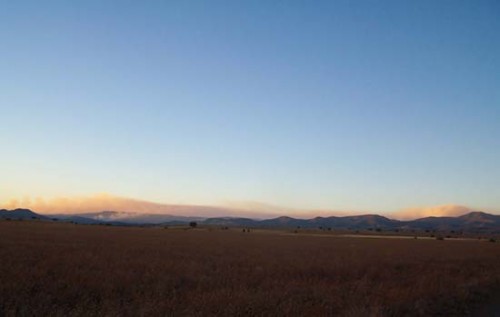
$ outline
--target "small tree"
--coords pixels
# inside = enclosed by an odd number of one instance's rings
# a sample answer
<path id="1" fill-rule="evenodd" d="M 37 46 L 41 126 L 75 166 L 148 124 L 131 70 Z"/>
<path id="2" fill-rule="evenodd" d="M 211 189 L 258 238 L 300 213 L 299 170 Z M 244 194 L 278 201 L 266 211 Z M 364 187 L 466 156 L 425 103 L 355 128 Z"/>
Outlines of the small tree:
<path id="1" fill-rule="evenodd" d="M 189 226 L 192 228 L 196 228 L 197 226 L 197 222 L 193 221 L 189 223 Z"/>

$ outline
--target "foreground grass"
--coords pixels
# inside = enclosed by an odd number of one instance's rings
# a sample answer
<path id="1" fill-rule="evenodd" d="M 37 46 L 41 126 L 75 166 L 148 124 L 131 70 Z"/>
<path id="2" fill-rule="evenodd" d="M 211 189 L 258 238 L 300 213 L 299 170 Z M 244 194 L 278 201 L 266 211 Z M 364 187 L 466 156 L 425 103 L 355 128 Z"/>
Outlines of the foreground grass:
<path id="1" fill-rule="evenodd" d="M 64 224 L 17 222 L 0 222 L 0 315 L 20 315 L 81 316 L 104 315 L 114 316 L 141 315 L 203 316 L 212 315 L 288 315 L 398 316 L 403 315 L 468 315 L 474 304 L 481 303 L 490 289 L 500 282 L 500 244 L 475 241 L 451 241 L 388 239 L 328 238 L 303 235 L 284 235 L 262 232 L 243 233 L 239 230 L 215 230 L 199 229 L 189 230 L 87 226 Z"/>

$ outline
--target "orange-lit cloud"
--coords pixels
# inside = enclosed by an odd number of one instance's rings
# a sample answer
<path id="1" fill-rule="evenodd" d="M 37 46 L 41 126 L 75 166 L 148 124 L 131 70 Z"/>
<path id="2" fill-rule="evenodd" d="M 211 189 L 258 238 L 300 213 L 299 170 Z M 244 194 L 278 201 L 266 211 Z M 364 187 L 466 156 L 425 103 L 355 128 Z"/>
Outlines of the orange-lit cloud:
<path id="1" fill-rule="evenodd" d="M 164 204 L 129 198 L 115 196 L 103 193 L 91 196 L 79 197 L 60 197 L 48 199 L 40 198 L 35 198 L 11 199 L 4 203 L 0 202 L 0 209 L 4 209 L 27 208 L 39 213 L 46 214 L 70 214 L 109 211 L 134 212 L 138 213 L 159 214 L 167 214 L 185 216 L 204 216 L 208 217 L 225 216 L 259 217 L 268 216 L 260 211 L 248 210 L 236 208 L 209 206 Z"/>
<path id="2" fill-rule="evenodd" d="M 459 216 L 467 213 L 473 210 L 469 207 L 457 205 L 449 204 L 447 205 L 443 205 L 428 207 L 424 207 L 408 208 L 394 213 L 390 215 L 396 219 L 406 220 L 410 220 L 420 218 L 434 216 Z"/>
<path id="3" fill-rule="evenodd" d="M 254 201 L 227 201 L 222 204 L 225 208 L 236 210 L 251 210 L 262 214 L 283 215 L 287 215 L 292 214 L 294 215 L 302 211 L 301 210 L 285 207 Z"/>
<path id="4" fill-rule="evenodd" d="M 0 202 L 0 209 L 27 208 L 42 214 L 70 214 L 109 211 L 129 212 L 153 214 L 166 214 L 182 216 L 191 216 L 210 217 L 227 216 L 261 218 L 268 218 L 286 215 L 298 218 L 311 218 L 319 216 L 342 216 L 366 214 L 367 212 L 324 210 L 311 210 L 290 208 L 249 201 L 245 202 L 227 202 L 220 206 L 181 205 L 156 203 L 147 201 L 104 194 L 82 197 L 61 197 L 48 199 L 40 198 L 34 198 L 12 199 L 5 202 Z M 463 206 L 450 204 L 441 206 L 408 208 L 386 215 L 392 219 L 409 220 L 432 216 L 459 216 L 471 211 L 473 209 Z"/>
<path id="5" fill-rule="evenodd" d="M 244 210 L 250 210 L 262 214 L 280 216 L 288 216 L 307 219 L 316 217 L 343 216 L 366 214 L 367 212 L 341 210 L 323 209 L 300 209 L 296 208 L 279 206 L 255 201 L 228 201 L 222 204 L 223 206 L 231 209 Z"/>

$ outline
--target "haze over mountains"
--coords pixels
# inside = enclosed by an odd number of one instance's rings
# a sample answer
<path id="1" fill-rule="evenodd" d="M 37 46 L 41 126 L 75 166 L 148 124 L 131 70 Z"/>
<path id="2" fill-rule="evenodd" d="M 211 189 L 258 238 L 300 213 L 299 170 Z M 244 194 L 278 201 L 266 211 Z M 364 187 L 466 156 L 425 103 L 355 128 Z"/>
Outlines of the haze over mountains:
<path id="1" fill-rule="evenodd" d="M 166 214 L 147 214 L 131 212 L 103 211 L 104 212 L 86 213 L 73 215 L 63 214 L 54 214 L 50 215 L 51 218 L 64 219 L 79 222 L 78 218 L 85 219 L 89 219 L 95 222 L 122 223 L 123 224 L 151 224 L 174 223 L 184 224 L 193 221 L 202 221 L 206 219 L 205 217 L 195 217 L 181 216 Z"/>
<path id="2" fill-rule="evenodd" d="M 10 210 L 0 209 L 0 219 L 28 220 L 59 221 L 64 221 L 82 224 L 144 225 L 185 225 L 190 222 L 195 221 L 202 225 L 235 227 L 272 228 L 311 228 L 334 229 L 354 229 L 358 230 L 367 229 L 394 230 L 422 230 L 453 231 L 500 233 L 500 216 L 477 211 L 472 212 L 456 217 L 428 217 L 407 221 L 403 221 L 392 219 L 378 215 L 373 215 L 318 217 L 307 219 L 300 219 L 284 216 L 261 220 L 237 217 L 215 217 L 211 218 L 178 216 L 166 214 L 147 214 L 124 212 L 107 211 L 95 213 L 40 215 L 28 209 L 20 209 Z"/>
<path id="3" fill-rule="evenodd" d="M 9 201 L 0 204 L 0 208 L 8 209 L 25 208 L 33 210 L 43 214 L 71 214 L 94 213 L 100 212 L 108 210 L 142 214 L 168 214 L 198 217 L 198 216 L 209 217 L 214 217 L 223 215 L 230 216 L 240 216 L 256 218 L 268 217 L 283 214 L 281 209 L 276 210 L 273 206 L 266 205 L 256 209 L 254 204 L 248 207 L 242 205 L 236 206 L 215 206 L 184 204 L 165 204 L 130 198 L 101 193 L 92 196 L 72 197 L 58 197 L 49 199 L 37 198 L 10 199 Z"/>
<path id="4" fill-rule="evenodd" d="M 386 216 L 375 214 L 358 213 L 362 215 L 324 210 L 299 210 L 252 202 L 234 203 L 223 206 L 209 206 L 162 204 L 104 194 L 100 194 L 88 197 L 59 198 L 47 200 L 39 199 L 18 201 L 14 200 L 0 205 L 0 218 L 49 220 L 54 219 L 82 224 L 146 225 L 184 225 L 192 221 L 205 225 L 244 227 L 296 228 L 367 229 L 395 230 L 399 229 L 432 230 L 445 230 L 500 231 L 500 215 L 493 215 L 481 212 L 473 212 L 470 208 L 457 205 L 445 205 L 430 207 L 406 209 Z M 15 209 L 19 205 L 27 209 Z"/>
<path id="5" fill-rule="evenodd" d="M 175 215 L 191 217 L 219 217 L 223 216 L 265 219 L 287 215 L 298 218 L 312 218 L 318 216 L 328 217 L 333 216 L 346 216 L 360 214 L 380 213 L 376 211 L 317 209 L 301 209 L 278 206 L 252 201 L 235 201 L 225 202 L 215 205 L 171 204 L 159 203 L 102 193 L 90 196 L 64 197 L 59 197 L 47 199 L 41 198 L 28 198 L 4 200 L 0 204 L 0 208 L 7 209 L 26 208 L 42 214 L 78 214 L 95 213 L 105 211 L 116 211 L 143 214 Z M 384 213 L 386 217 L 402 220 L 410 220 L 432 216 L 458 216 L 477 209 L 467 207 L 454 204 L 426 207 L 407 208 L 396 212 Z"/>

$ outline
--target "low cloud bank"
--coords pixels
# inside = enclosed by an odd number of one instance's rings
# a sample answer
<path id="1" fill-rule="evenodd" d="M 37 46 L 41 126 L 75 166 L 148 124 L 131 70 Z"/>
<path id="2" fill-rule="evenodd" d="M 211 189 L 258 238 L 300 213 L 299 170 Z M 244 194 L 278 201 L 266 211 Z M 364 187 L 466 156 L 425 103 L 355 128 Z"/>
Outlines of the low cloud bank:
<path id="1" fill-rule="evenodd" d="M 179 205 L 158 203 L 106 194 L 99 194 L 85 197 L 61 197 L 49 199 L 37 198 L 12 199 L 4 203 L 0 202 L 0 209 L 27 208 L 42 214 L 71 214 L 110 211 L 129 212 L 149 214 L 165 214 L 183 216 L 215 217 L 226 216 L 258 218 L 270 218 L 280 216 L 290 216 L 298 218 L 313 218 L 319 216 L 342 216 L 368 214 L 364 212 L 346 212 L 330 210 L 303 210 L 270 205 L 257 202 L 227 202 L 222 206 Z M 393 213 L 379 213 L 393 219 L 408 220 L 432 216 L 460 216 L 473 210 L 469 207 L 451 204 L 438 206 L 409 208 Z"/>
<path id="2" fill-rule="evenodd" d="M 0 204 L 0 208 L 10 209 L 19 208 L 27 208 L 40 213 L 58 213 L 71 214 L 91 212 L 98 212 L 107 210 L 114 211 L 133 212 L 155 214 L 171 214 L 176 213 L 190 215 L 198 213 L 209 214 L 219 214 L 225 211 L 224 209 L 206 206 L 172 205 L 155 203 L 147 201 L 123 197 L 119 197 L 107 194 L 97 194 L 97 195 L 82 197 L 60 197 L 48 199 L 40 198 L 33 199 L 29 198 L 19 199 L 12 199 L 4 204 Z"/>
<path id="3" fill-rule="evenodd" d="M 165 214 L 185 216 L 215 217 L 222 216 L 261 217 L 269 215 L 256 212 L 231 208 L 211 206 L 189 205 L 164 204 L 105 194 L 98 194 L 96 195 L 81 197 L 60 197 L 48 199 L 40 198 L 34 198 L 12 199 L 4 203 L 0 203 L 0 209 L 5 209 L 26 208 L 42 214 L 72 214 L 110 211 L 131 212 L 149 214 Z"/>
<path id="4" fill-rule="evenodd" d="M 473 210 L 469 207 L 451 204 L 443 205 L 428 207 L 421 207 L 409 208 L 390 214 L 389 216 L 396 219 L 405 220 L 410 220 L 427 217 L 434 216 L 447 216 L 451 217 L 460 216 L 469 212 Z"/>

